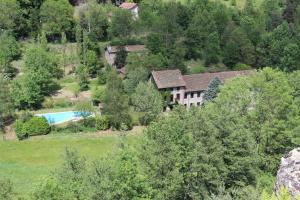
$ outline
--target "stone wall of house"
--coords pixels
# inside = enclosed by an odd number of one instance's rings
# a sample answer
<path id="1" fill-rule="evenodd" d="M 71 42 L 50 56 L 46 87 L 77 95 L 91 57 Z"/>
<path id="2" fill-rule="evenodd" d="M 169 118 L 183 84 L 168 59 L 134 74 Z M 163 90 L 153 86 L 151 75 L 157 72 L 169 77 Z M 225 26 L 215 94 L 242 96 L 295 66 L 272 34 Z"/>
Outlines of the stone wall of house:
<path id="1" fill-rule="evenodd" d="M 204 92 L 200 91 L 198 92 L 188 92 L 184 98 L 183 102 L 183 106 L 184 105 L 188 108 L 190 108 L 192 106 L 198 106 L 202 105 L 203 101 L 203 98 Z"/>
<path id="2" fill-rule="evenodd" d="M 300 148 L 296 148 L 288 153 L 283 157 L 281 159 L 280 167 L 277 173 L 277 180 L 275 189 L 277 194 L 279 192 L 281 187 L 286 187 L 292 196 L 296 196 L 300 195 Z"/>
<path id="3" fill-rule="evenodd" d="M 176 101 L 180 104 L 183 104 L 185 90 L 184 87 L 174 87 L 176 88 L 171 88 L 171 92 L 170 90 L 172 97 L 173 95 L 173 99 L 172 103 L 175 103 Z"/>

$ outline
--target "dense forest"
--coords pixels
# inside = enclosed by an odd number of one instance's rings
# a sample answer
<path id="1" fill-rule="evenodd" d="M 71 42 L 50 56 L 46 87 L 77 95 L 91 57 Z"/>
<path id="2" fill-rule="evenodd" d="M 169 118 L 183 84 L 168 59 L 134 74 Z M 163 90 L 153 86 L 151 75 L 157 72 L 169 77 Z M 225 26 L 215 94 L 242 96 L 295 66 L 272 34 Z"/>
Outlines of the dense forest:
<path id="1" fill-rule="evenodd" d="M 20 141 L 41 133 L 65 131 L 105 130 L 110 127 L 123 133 L 118 150 L 92 162 L 87 162 L 85 156 L 73 149 L 66 149 L 64 163 L 36 185 L 31 193 L 25 196 L 15 191 L 12 181 L 0 178 L 0 199 L 73 200 L 91 199 L 96 200 L 142 200 L 150 199 L 195 200 L 199 199 L 220 200 L 278 200 L 288 199 L 288 194 L 273 196 L 274 182 L 280 159 L 286 153 L 300 144 L 300 103 L 300 0 L 245 0 L 243 7 L 237 6 L 238 0 L 219 1 L 201 0 L 174 1 L 158 0 L 139 0 L 139 17 L 134 19 L 129 11 L 117 7 L 121 1 L 96 0 L 83 1 L 69 0 L 0 0 L 0 127 L 13 126 Z M 148 82 L 151 70 L 179 69 L 186 74 L 234 70 L 257 69 L 257 72 L 247 77 L 238 77 L 221 85 L 212 81 L 203 107 L 188 109 L 177 105 L 170 113 L 162 113 L 165 106 L 164 95 Z M 81 92 L 92 90 L 92 105 L 103 104 L 102 114 L 92 120 L 84 116 L 79 126 L 74 124 L 65 128 L 49 127 L 44 121 L 31 116 L 28 112 L 57 106 L 66 107 L 72 105 L 68 101 L 55 103 L 52 96 L 68 84 L 74 86 L 74 94 L 77 98 Z M 123 48 L 116 54 L 115 65 L 117 69 L 126 66 L 126 76 L 122 79 L 113 67 L 108 65 L 104 59 L 104 50 L 107 45 L 121 46 L 140 44 L 146 45 L 148 52 L 141 54 L 128 54 Z M 136 145 L 128 145 L 125 133 L 135 125 L 146 126 Z M 93 111 L 88 102 L 77 102 L 76 109 L 86 112 Z M 132 115 L 132 110 L 139 113 L 137 123 Z M 199 67 L 195 70 L 189 65 L 195 61 Z"/>

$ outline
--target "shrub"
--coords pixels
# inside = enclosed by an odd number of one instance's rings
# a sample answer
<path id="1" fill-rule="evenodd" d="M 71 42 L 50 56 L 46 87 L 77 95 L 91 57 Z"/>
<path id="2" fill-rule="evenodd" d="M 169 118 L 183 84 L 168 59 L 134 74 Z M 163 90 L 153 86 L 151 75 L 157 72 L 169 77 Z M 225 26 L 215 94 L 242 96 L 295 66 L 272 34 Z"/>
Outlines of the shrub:
<path id="1" fill-rule="evenodd" d="M 109 120 L 107 116 L 101 115 L 103 116 L 96 116 L 95 121 L 96 119 L 95 126 L 98 131 L 99 130 L 107 130 L 109 127 Z"/>
<path id="2" fill-rule="evenodd" d="M 53 108 L 54 106 L 54 102 L 53 98 L 49 98 L 45 99 L 46 100 L 42 103 L 42 107 L 45 108 Z"/>
<path id="3" fill-rule="evenodd" d="M 248 70 L 252 68 L 248 65 L 243 63 L 239 63 L 235 65 L 233 69 L 234 70 L 238 71 L 243 70 Z"/>
<path id="4" fill-rule="evenodd" d="M 105 88 L 100 87 L 96 87 L 93 91 L 92 89 L 92 98 L 93 102 L 97 104 L 104 101 L 105 95 Z"/>
<path id="5" fill-rule="evenodd" d="M 44 117 L 35 117 L 37 116 L 33 117 L 29 120 L 23 124 L 22 130 L 23 134 L 27 134 L 28 136 L 43 135 L 48 134 L 50 131 L 50 127 L 47 121 Z"/>
<path id="6" fill-rule="evenodd" d="M 28 137 L 28 134 L 27 133 L 23 131 L 23 127 L 24 123 L 23 121 L 19 119 L 18 121 L 17 119 L 13 126 L 14 129 L 19 140 L 22 140 Z"/>

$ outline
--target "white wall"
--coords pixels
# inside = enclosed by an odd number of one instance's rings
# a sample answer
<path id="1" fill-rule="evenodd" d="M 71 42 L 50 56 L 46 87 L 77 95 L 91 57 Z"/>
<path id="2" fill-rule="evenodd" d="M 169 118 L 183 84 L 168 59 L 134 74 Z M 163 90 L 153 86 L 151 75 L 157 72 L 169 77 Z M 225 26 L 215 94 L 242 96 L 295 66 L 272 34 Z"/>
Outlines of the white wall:
<path id="1" fill-rule="evenodd" d="M 136 7 L 135 8 L 131 10 L 131 12 L 135 18 L 138 18 L 138 14 L 139 10 L 138 6 Z"/>
<path id="2" fill-rule="evenodd" d="M 200 97 L 198 97 L 198 92 L 193 92 L 189 92 L 188 94 L 187 92 L 187 98 L 184 98 L 183 103 L 184 106 L 185 104 L 187 108 L 189 108 L 193 105 L 194 106 L 200 106 L 196 104 L 199 103 L 200 103 L 201 106 L 203 102 L 203 98 L 204 92 L 200 92 Z M 193 93 L 193 97 L 192 99 L 191 95 Z"/>
<path id="3" fill-rule="evenodd" d="M 173 101 L 171 102 L 175 103 L 176 101 L 177 100 L 179 104 L 183 104 L 184 96 L 184 87 L 178 87 L 180 88 L 175 87 L 177 88 L 171 88 L 171 95 L 173 95 Z M 176 99 L 177 95 L 178 94 L 180 95 L 180 99 Z"/>

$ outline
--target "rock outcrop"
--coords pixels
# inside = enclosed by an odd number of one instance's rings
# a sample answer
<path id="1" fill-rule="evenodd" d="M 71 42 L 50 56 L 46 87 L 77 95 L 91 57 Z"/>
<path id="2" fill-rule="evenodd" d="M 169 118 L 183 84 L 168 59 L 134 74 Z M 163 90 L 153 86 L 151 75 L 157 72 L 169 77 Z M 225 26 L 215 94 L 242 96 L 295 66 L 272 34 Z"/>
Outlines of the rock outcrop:
<path id="1" fill-rule="evenodd" d="M 283 157 L 281 158 L 281 162 L 280 167 L 277 173 L 276 191 L 277 195 L 279 191 L 281 187 L 286 187 L 291 195 L 294 196 L 299 196 L 300 194 L 300 148 L 297 148 L 291 151 Z"/>

